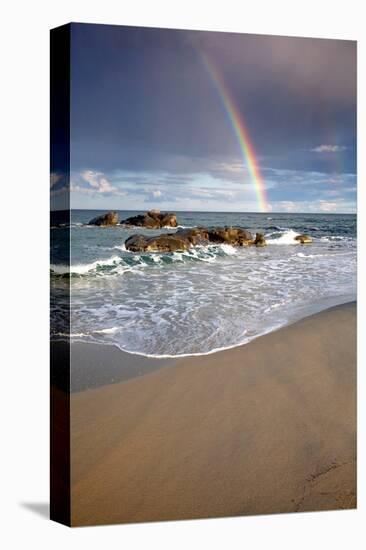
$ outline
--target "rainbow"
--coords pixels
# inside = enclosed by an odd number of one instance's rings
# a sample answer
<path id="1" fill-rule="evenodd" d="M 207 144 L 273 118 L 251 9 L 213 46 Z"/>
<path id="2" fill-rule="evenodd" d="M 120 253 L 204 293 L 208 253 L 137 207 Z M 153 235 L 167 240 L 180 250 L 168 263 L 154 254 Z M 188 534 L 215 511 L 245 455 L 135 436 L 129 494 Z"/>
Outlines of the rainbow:
<path id="1" fill-rule="evenodd" d="M 268 202 L 264 183 L 256 158 L 254 147 L 250 139 L 248 131 L 236 106 L 231 96 L 230 90 L 212 62 L 208 58 L 206 54 L 202 54 L 203 63 L 215 86 L 215 87 L 234 132 L 239 144 L 244 164 L 247 167 L 254 185 L 257 197 L 259 208 L 261 212 L 268 212 Z"/>

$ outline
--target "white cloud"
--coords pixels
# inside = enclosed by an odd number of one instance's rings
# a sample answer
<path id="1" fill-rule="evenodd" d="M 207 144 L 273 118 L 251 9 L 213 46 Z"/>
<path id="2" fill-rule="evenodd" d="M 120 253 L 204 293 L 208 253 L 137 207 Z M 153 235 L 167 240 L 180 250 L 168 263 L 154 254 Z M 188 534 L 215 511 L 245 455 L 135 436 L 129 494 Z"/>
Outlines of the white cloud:
<path id="1" fill-rule="evenodd" d="M 226 200 L 231 201 L 236 200 L 240 195 L 240 191 L 241 191 L 243 195 L 244 190 L 238 190 L 228 188 L 224 189 L 212 188 L 208 187 L 196 186 L 189 189 L 190 196 L 199 198 L 208 199 L 218 200 L 222 201 L 226 199 Z"/>
<path id="2" fill-rule="evenodd" d="M 215 177 L 209 172 L 190 173 L 187 177 L 166 172 L 149 172 L 135 173 L 119 171 L 108 174 L 88 169 L 81 172 L 72 172 L 71 177 L 71 188 L 74 204 L 87 204 L 91 207 L 112 207 L 111 201 L 113 197 L 113 208 L 141 210 L 158 206 L 162 210 L 183 210 L 236 211 L 258 211 L 260 206 L 258 202 L 256 189 L 248 177 L 249 184 L 244 184 L 242 178 L 236 181 Z M 265 168 L 266 187 L 281 191 L 281 200 L 276 200 L 276 191 L 271 192 L 270 200 L 266 211 L 283 212 L 354 212 L 356 205 L 349 192 L 355 192 L 356 175 L 348 173 L 332 174 L 281 169 Z M 225 173 L 233 173 L 240 167 L 233 162 L 231 169 Z M 61 182 L 59 181 L 52 191 L 57 189 Z M 344 195 L 347 191 L 348 197 Z"/>
<path id="3" fill-rule="evenodd" d="M 337 211 L 339 207 L 338 203 L 334 202 L 330 202 L 321 200 L 319 203 L 319 209 L 323 212 L 335 212 Z"/>
<path id="4" fill-rule="evenodd" d="M 333 201 L 321 200 L 311 201 L 272 201 L 270 205 L 273 212 L 306 213 L 322 213 L 356 213 L 355 203 L 342 200 Z"/>
<path id="5" fill-rule="evenodd" d="M 94 194 L 94 190 L 86 187 L 81 186 L 72 181 L 71 183 L 71 187 L 70 188 L 71 192 L 75 192 L 87 194 Z"/>
<path id="6" fill-rule="evenodd" d="M 103 173 L 91 171 L 92 170 L 86 170 L 81 173 L 81 176 L 85 182 L 87 182 L 94 191 L 101 193 L 113 193 L 118 191 L 116 187 L 112 186 Z"/>
<path id="7" fill-rule="evenodd" d="M 212 166 L 212 167 L 213 172 L 216 168 L 217 171 L 224 172 L 245 173 L 247 172 L 247 167 L 243 164 L 242 160 L 241 162 L 236 162 L 226 163 L 222 162 Z"/>
<path id="8" fill-rule="evenodd" d="M 338 145 L 324 144 L 323 144 L 311 149 L 310 150 L 310 151 L 318 153 L 334 153 L 343 151 L 347 149 L 347 147 Z"/>
<path id="9" fill-rule="evenodd" d="M 280 201 L 276 203 L 276 207 L 274 209 L 273 206 L 275 205 L 271 205 L 271 211 L 275 210 L 278 211 L 283 212 L 287 212 L 291 213 L 292 212 L 296 212 L 300 211 L 300 206 L 293 201 Z"/>

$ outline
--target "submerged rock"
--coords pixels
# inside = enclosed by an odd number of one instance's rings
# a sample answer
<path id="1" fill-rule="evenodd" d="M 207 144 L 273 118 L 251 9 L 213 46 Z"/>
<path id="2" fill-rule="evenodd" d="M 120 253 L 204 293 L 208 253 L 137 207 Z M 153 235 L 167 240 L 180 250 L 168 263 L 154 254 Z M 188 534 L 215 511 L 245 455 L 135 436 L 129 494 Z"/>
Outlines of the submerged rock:
<path id="1" fill-rule="evenodd" d="M 122 221 L 123 224 L 128 225 L 143 227 L 153 229 L 158 229 L 164 227 L 177 227 L 177 221 L 175 213 L 160 212 L 159 210 L 151 210 L 143 214 L 139 215 L 128 218 Z"/>
<path id="2" fill-rule="evenodd" d="M 312 239 L 310 236 L 303 234 L 302 234 L 295 237 L 295 240 L 300 242 L 302 244 L 307 244 L 312 243 Z"/>
<path id="3" fill-rule="evenodd" d="M 106 226 L 114 225 L 118 224 L 118 214 L 115 212 L 110 211 L 103 215 L 98 216 L 89 221 L 89 225 Z"/>
<path id="4" fill-rule="evenodd" d="M 170 252 L 181 250 L 186 250 L 195 246 L 213 244 L 229 244 L 233 246 L 246 246 L 250 245 L 265 246 L 266 242 L 262 234 L 257 233 L 255 240 L 250 232 L 244 229 L 232 227 L 214 228 L 197 227 L 189 229 L 179 229 L 177 232 L 164 234 L 152 237 L 148 237 L 144 235 L 134 235 L 128 238 L 125 242 L 126 249 L 135 252 L 147 251 Z"/>

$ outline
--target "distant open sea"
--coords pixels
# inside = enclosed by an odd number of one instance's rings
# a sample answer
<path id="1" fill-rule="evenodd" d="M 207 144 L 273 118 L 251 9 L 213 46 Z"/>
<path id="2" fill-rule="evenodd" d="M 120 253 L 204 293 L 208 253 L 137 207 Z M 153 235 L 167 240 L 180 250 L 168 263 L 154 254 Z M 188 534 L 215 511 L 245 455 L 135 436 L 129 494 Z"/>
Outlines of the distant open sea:
<path id="1" fill-rule="evenodd" d="M 72 214 L 71 235 L 71 271 L 57 252 L 57 238 L 51 271 L 54 319 L 59 321 L 53 325 L 53 340 L 65 338 L 65 320 L 69 306 L 62 297 L 69 280 L 64 276 L 71 275 L 71 338 L 76 341 L 116 344 L 121 350 L 151 356 L 173 356 L 203 354 L 245 343 L 261 335 L 330 306 L 356 299 L 356 215 L 318 214 L 177 212 L 178 223 L 183 227 L 232 225 L 264 233 L 268 244 L 265 248 L 235 248 L 229 245 L 212 245 L 175 253 L 132 253 L 125 250 L 124 241 L 134 233 L 155 234 L 175 231 L 170 228 L 157 231 L 139 228 L 114 227 L 104 228 L 87 225 L 88 221 L 103 211 L 73 210 Z M 310 234 L 315 241 L 309 245 L 295 244 L 294 236 L 301 233 Z M 123 219 L 141 212 L 119 211 L 119 218 Z M 62 233 L 62 227 L 51 229 Z"/>

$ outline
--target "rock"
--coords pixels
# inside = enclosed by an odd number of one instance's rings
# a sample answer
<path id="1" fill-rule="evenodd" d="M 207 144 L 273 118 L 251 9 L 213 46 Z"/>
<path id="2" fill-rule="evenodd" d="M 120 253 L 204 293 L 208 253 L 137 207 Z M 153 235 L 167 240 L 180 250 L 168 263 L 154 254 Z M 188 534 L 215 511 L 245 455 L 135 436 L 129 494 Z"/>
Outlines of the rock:
<path id="1" fill-rule="evenodd" d="M 263 247 L 267 245 L 263 234 L 261 233 L 256 233 L 256 236 L 252 243 L 254 245 L 257 247 Z"/>
<path id="2" fill-rule="evenodd" d="M 234 246 L 246 246 L 252 242 L 253 238 L 250 232 L 244 229 L 235 227 L 226 227 L 222 228 L 213 228 L 208 230 L 208 238 L 209 242 L 220 244 L 230 244 Z"/>
<path id="3" fill-rule="evenodd" d="M 159 235 L 155 237 L 147 237 L 143 235 L 133 235 L 125 241 L 125 246 L 127 250 L 134 252 L 169 252 L 182 251 L 186 250 L 191 246 L 188 240 L 175 234 L 167 234 L 163 235 Z"/>
<path id="4" fill-rule="evenodd" d="M 124 220 L 121 223 L 128 225 L 143 227 L 153 229 L 157 229 L 168 226 L 169 227 L 177 227 L 177 221 L 175 213 L 162 213 L 158 210 L 151 210 L 146 213 L 131 217 Z"/>
<path id="5" fill-rule="evenodd" d="M 144 235 L 134 235 L 128 238 L 125 242 L 126 249 L 135 252 L 147 251 L 168 252 L 173 252 L 179 250 L 186 250 L 194 246 L 202 245 L 206 245 L 210 243 L 217 244 L 230 244 L 234 246 L 246 246 L 258 242 L 258 246 L 264 246 L 265 242 L 262 235 L 257 234 L 257 241 L 253 240 L 251 233 L 244 229 L 228 227 L 222 228 L 212 228 L 199 227 L 188 229 L 179 229 L 177 232 L 164 234 L 152 237 L 147 237 Z"/>
<path id="6" fill-rule="evenodd" d="M 310 236 L 303 234 L 302 234 L 295 237 L 295 240 L 300 242 L 302 244 L 307 244 L 312 243 L 312 239 Z"/>
<path id="7" fill-rule="evenodd" d="M 173 213 L 162 213 L 160 218 L 162 227 L 177 227 L 177 222 L 176 215 Z"/>
<path id="8" fill-rule="evenodd" d="M 110 211 L 103 215 L 98 216 L 89 221 L 89 225 L 105 226 L 116 225 L 118 222 L 118 214 L 115 212 Z"/>
<path id="9" fill-rule="evenodd" d="M 203 227 L 196 227 L 198 228 L 180 229 L 174 234 L 184 240 L 191 246 L 204 245 L 208 244 L 209 240 L 209 235 L 207 229 Z"/>

